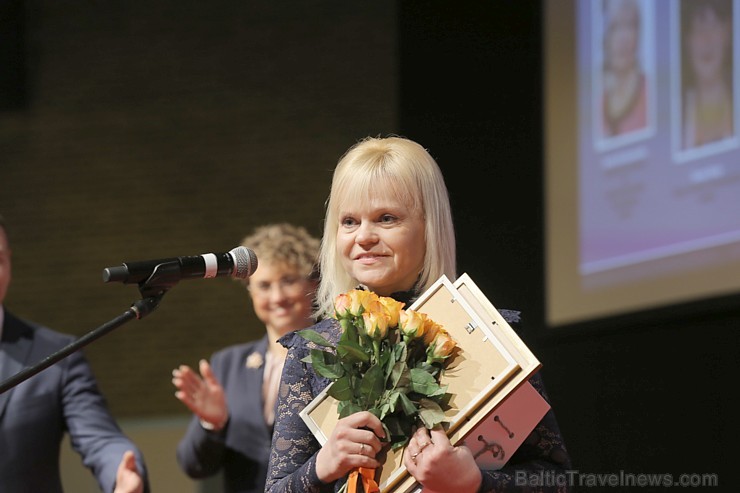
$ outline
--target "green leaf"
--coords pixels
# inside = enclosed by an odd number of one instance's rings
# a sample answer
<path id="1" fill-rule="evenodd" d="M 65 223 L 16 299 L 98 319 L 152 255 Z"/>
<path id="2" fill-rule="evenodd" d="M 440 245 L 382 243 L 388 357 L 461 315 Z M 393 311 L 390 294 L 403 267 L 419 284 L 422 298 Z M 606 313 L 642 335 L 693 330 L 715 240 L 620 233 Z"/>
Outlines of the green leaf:
<path id="1" fill-rule="evenodd" d="M 347 401 L 353 399 L 353 391 L 350 385 L 349 377 L 345 375 L 335 381 L 327 390 L 327 394 L 339 401 Z"/>
<path id="2" fill-rule="evenodd" d="M 396 408 L 397 405 L 401 395 L 401 393 L 397 391 L 394 391 L 389 394 L 388 400 L 389 410 L 391 413 L 395 412 Z"/>
<path id="3" fill-rule="evenodd" d="M 395 356 L 395 352 L 392 347 L 389 347 L 384 343 L 382 347 L 381 354 L 381 359 L 382 365 L 385 370 L 385 377 L 387 380 L 394 368 L 397 362 Z"/>
<path id="4" fill-rule="evenodd" d="M 385 381 L 382 367 L 378 365 L 372 365 L 367 371 L 363 377 L 360 384 L 360 391 L 365 403 L 366 407 L 371 407 L 384 391 Z"/>
<path id="5" fill-rule="evenodd" d="M 388 427 L 384 421 L 382 422 L 381 422 L 383 429 L 384 433 L 384 437 L 380 439 L 382 444 L 383 442 L 388 443 L 390 440 L 391 434 Z"/>
<path id="6" fill-rule="evenodd" d="M 349 320 L 345 319 L 341 321 L 343 331 L 339 341 L 348 341 L 355 342 L 359 341 L 359 337 L 355 325 Z"/>
<path id="7" fill-rule="evenodd" d="M 337 410 L 339 418 L 346 417 L 345 410 L 349 405 L 351 403 L 348 401 L 340 401 L 337 406 Z"/>
<path id="8" fill-rule="evenodd" d="M 386 416 L 392 412 L 390 405 L 388 402 L 383 402 L 378 408 L 378 409 L 380 413 L 378 417 L 382 421 L 384 420 Z"/>
<path id="9" fill-rule="evenodd" d="M 310 355 L 311 357 L 311 362 L 316 373 L 331 380 L 336 380 L 344 375 L 344 370 L 334 354 L 329 352 L 315 349 L 311 349 Z"/>
<path id="10" fill-rule="evenodd" d="M 411 382 L 410 386 L 411 390 L 426 396 L 437 395 L 440 387 L 435 378 L 424 370 L 414 368 L 410 370 Z"/>
<path id="11" fill-rule="evenodd" d="M 430 374 L 435 376 L 439 373 L 439 369 L 437 366 L 429 364 L 426 360 L 425 360 L 418 362 L 415 366 L 415 368 L 425 371 Z"/>
<path id="12" fill-rule="evenodd" d="M 403 411 L 406 416 L 414 416 L 418 410 L 415 404 L 409 399 L 407 395 L 403 393 L 399 393 L 399 397 L 398 399 L 400 404 Z"/>
<path id="13" fill-rule="evenodd" d="M 397 344 L 393 346 L 394 355 L 396 361 L 407 361 L 408 348 L 405 343 Z"/>
<path id="14" fill-rule="evenodd" d="M 385 419 L 386 416 L 391 414 L 395 412 L 395 408 L 398 400 L 398 396 L 399 392 L 393 391 L 385 390 L 382 396 L 379 401 L 378 409 L 380 410 L 381 414 L 379 417 L 381 421 Z"/>
<path id="15" fill-rule="evenodd" d="M 370 358 L 369 354 L 366 353 L 365 349 L 355 342 L 350 340 L 340 340 L 336 348 L 338 354 L 343 360 L 351 363 L 358 362 L 368 362 Z"/>
<path id="16" fill-rule="evenodd" d="M 411 430 L 411 423 L 405 423 L 405 421 L 397 416 L 390 416 L 383 422 L 388 433 L 388 436 L 393 437 L 403 436 L 407 434 L 407 430 Z"/>
<path id="17" fill-rule="evenodd" d="M 437 390 L 431 393 L 427 394 L 427 397 L 438 397 L 438 398 L 445 395 L 447 390 L 447 385 L 443 386 L 438 386 Z"/>
<path id="18" fill-rule="evenodd" d="M 410 374 L 407 365 L 405 361 L 398 361 L 393 367 L 388 380 L 390 388 L 395 389 L 401 387 L 405 387 L 409 386 L 410 382 Z"/>
<path id="19" fill-rule="evenodd" d="M 360 411 L 365 410 L 355 403 L 350 401 L 344 401 L 339 403 L 338 407 L 339 419 L 343 418 Z"/>
<path id="20" fill-rule="evenodd" d="M 407 418 L 391 415 L 386 418 L 383 423 L 386 434 L 390 441 L 392 450 L 395 450 L 406 444 L 409 440 L 412 434 L 412 424 L 414 420 Z"/>
<path id="21" fill-rule="evenodd" d="M 365 332 L 364 321 L 360 318 L 358 321 L 358 325 L 357 329 L 358 333 L 358 341 L 360 345 L 364 347 L 368 347 L 370 352 L 374 353 L 373 346 L 374 342 L 380 342 L 375 340 L 375 339 L 371 337 Z"/>
<path id="22" fill-rule="evenodd" d="M 304 329 L 296 332 L 297 334 L 305 339 L 315 343 L 320 346 L 333 348 L 335 346 L 332 344 L 319 333 L 312 329 Z"/>
<path id="23" fill-rule="evenodd" d="M 420 408 L 419 415 L 426 428 L 430 429 L 438 424 L 443 422 L 446 418 L 440 406 L 432 400 L 422 398 L 419 403 Z"/>

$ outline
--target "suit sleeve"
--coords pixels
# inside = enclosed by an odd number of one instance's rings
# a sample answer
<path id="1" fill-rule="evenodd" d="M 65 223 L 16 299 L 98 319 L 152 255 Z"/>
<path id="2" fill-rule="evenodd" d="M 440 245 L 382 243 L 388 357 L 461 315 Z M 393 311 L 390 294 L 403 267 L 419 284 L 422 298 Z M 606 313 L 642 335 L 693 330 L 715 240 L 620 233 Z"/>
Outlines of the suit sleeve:
<path id="1" fill-rule="evenodd" d="M 63 380 L 62 405 L 65 423 L 69 432 L 72 446 L 81 455 L 83 464 L 90 469 L 97 480 L 103 492 L 108 493 L 114 491 L 117 470 L 124 453 L 128 450 L 135 451 L 137 466 L 145 482 L 145 491 L 149 491 L 147 472 L 142 453 L 123 433 L 109 411 L 104 398 L 99 390 L 91 369 L 82 352 L 77 351 L 66 358 L 64 363 L 66 367 Z"/>
<path id="2" fill-rule="evenodd" d="M 177 460 L 184 472 L 193 479 L 202 479 L 216 474 L 223 465 L 226 448 L 226 432 L 229 425 L 218 431 L 208 431 L 201 426 L 197 416 L 193 416 L 186 433 L 179 443 L 177 449 Z"/>

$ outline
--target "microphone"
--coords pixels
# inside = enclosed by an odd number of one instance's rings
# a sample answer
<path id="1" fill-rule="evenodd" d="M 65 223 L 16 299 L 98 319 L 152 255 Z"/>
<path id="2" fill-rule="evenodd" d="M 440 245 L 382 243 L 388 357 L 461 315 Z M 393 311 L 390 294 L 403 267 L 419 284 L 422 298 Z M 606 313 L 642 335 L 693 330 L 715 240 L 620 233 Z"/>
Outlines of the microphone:
<path id="1" fill-rule="evenodd" d="M 125 262 L 120 266 L 108 267 L 103 270 L 103 282 L 141 283 L 150 278 L 160 265 L 165 264 L 174 270 L 167 275 L 173 275 L 176 280 L 199 278 L 209 278 L 227 276 L 244 279 L 253 274 L 257 267 L 258 263 L 255 253 L 250 249 L 240 245 L 227 253 L 210 253 L 193 256 L 183 256 L 174 258 L 129 262 Z"/>

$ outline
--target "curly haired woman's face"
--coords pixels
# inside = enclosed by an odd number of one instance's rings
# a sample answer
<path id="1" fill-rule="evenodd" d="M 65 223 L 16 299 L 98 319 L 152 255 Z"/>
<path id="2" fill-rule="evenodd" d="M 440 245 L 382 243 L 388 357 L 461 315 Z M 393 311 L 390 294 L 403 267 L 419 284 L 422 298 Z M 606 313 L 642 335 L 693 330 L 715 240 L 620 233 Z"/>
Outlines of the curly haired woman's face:
<path id="1" fill-rule="evenodd" d="M 377 197 L 366 205 L 349 204 L 339 211 L 339 221 L 337 233 L 337 252 L 346 271 L 361 283 L 382 296 L 412 288 L 422 268 L 426 249 L 425 242 L 425 225 L 420 213 L 410 210 L 407 205 L 392 197 Z"/>
<path id="2" fill-rule="evenodd" d="M 281 263 L 267 262 L 261 262 L 253 275 L 249 279 L 249 291 L 257 317 L 267 326 L 272 328 L 281 335 L 310 325 L 310 320 L 313 308 L 313 297 L 316 283 L 307 279 L 295 268 Z"/>

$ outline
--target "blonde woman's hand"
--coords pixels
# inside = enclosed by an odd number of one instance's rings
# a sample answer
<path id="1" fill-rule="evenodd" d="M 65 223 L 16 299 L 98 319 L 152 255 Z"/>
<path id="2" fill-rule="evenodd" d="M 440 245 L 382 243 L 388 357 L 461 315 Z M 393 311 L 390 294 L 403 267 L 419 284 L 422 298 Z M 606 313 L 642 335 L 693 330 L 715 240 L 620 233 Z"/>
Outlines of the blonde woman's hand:
<path id="1" fill-rule="evenodd" d="M 369 412 L 362 411 L 340 419 L 329 438 L 318 453 L 316 461 L 316 471 L 318 478 L 327 484 L 345 476 L 353 469 L 358 467 L 375 468 L 381 466 L 375 457 L 382 447 L 381 439 L 384 435 L 382 424 L 378 418 Z"/>
<path id="2" fill-rule="evenodd" d="M 405 450 L 403 460 L 405 466 L 409 472 L 424 488 L 424 493 L 449 492 L 453 491 L 457 493 L 474 493 L 479 490 L 482 479 L 482 474 L 476 463 L 472 453 L 466 446 L 453 446 L 449 440 L 444 429 L 438 426 L 431 430 L 421 427 L 415 432 Z"/>

